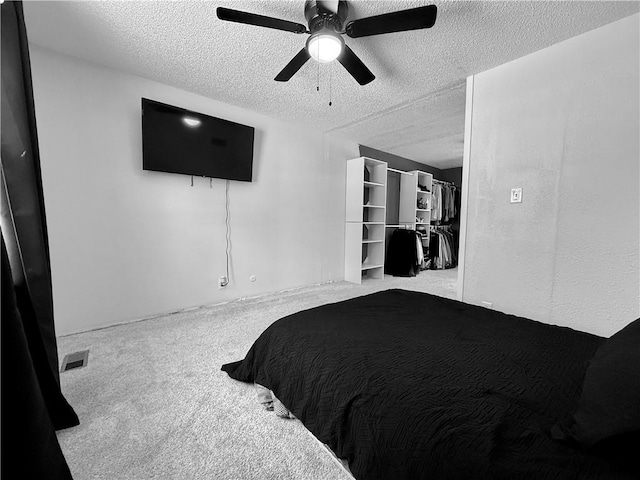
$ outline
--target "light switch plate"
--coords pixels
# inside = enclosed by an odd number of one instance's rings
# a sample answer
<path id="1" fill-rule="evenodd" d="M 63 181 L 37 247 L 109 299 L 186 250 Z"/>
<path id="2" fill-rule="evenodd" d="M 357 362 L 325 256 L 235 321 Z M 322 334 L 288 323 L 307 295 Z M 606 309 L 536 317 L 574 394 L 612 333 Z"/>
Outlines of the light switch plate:
<path id="1" fill-rule="evenodd" d="M 511 203 L 521 203 L 522 201 L 522 188 L 512 188 L 511 191 Z"/>

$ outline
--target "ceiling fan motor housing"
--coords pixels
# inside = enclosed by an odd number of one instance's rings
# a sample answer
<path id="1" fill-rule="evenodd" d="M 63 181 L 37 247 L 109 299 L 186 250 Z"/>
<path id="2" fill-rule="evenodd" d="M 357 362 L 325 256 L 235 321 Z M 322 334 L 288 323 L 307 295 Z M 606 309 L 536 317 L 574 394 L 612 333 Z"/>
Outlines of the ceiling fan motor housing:
<path id="1" fill-rule="evenodd" d="M 337 2 L 338 6 L 336 13 L 324 4 L 331 2 L 324 2 L 320 0 L 306 0 L 304 9 L 305 17 L 308 23 L 309 31 L 312 34 L 324 30 L 331 30 L 339 33 L 343 33 L 343 26 L 348 14 L 348 6 L 346 0 L 340 0 Z"/>

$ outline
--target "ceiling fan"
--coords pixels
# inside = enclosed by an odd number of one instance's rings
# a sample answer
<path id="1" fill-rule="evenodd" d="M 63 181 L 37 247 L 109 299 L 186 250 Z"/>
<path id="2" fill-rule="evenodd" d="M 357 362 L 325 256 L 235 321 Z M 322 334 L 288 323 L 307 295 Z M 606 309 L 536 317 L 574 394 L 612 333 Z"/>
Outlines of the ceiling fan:
<path id="1" fill-rule="evenodd" d="M 217 16 L 221 20 L 258 26 L 301 34 L 310 34 L 305 45 L 274 79 L 286 83 L 311 57 L 323 64 L 337 59 L 360 85 L 366 85 L 375 79 L 374 75 L 345 43 L 341 35 L 345 34 L 349 37 L 354 38 L 427 28 L 431 28 L 435 23 L 438 8 L 434 5 L 423 6 L 354 20 L 347 22 L 348 6 L 345 0 L 333 1 L 305 0 L 304 12 L 309 28 L 299 23 L 221 7 L 217 7 Z"/>

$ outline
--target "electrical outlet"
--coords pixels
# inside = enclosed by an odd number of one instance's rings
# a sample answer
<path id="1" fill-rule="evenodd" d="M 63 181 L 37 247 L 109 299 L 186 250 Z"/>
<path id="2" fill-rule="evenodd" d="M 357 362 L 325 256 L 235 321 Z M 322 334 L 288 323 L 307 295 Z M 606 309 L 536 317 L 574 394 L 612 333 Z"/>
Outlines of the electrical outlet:
<path id="1" fill-rule="evenodd" d="M 512 188 L 511 191 L 511 203 L 521 203 L 522 201 L 522 188 Z"/>
<path id="2" fill-rule="evenodd" d="M 225 276 L 220 276 L 218 280 L 218 288 L 220 289 L 226 287 L 228 284 L 228 278 Z"/>

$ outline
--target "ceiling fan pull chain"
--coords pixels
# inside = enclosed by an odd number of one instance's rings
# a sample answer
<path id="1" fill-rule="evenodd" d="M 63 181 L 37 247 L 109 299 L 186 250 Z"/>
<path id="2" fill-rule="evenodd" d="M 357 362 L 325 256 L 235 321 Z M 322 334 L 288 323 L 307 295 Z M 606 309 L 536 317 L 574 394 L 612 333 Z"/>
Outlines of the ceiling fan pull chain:
<path id="1" fill-rule="evenodd" d="M 330 67 L 329 76 L 329 106 L 332 106 L 332 76 L 333 68 Z"/>
<path id="2" fill-rule="evenodd" d="M 191 187 L 193 187 L 193 174 L 191 177 Z"/>
<path id="3" fill-rule="evenodd" d="M 316 62 L 317 66 L 317 90 L 319 93 L 320 89 L 319 87 L 320 75 L 320 63 L 318 62 Z"/>

